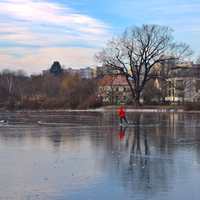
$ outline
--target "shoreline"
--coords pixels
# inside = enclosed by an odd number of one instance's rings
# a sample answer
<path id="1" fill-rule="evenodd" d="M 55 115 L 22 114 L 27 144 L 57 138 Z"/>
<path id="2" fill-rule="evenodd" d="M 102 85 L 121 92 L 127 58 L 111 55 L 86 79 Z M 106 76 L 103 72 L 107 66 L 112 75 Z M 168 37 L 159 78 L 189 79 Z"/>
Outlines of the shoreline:
<path id="1" fill-rule="evenodd" d="M 117 105 L 107 105 L 94 109 L 95 110 L 101 110 L 108 111 L 115 110 L 119 110 L 121 106 L 127 112 L 171 112 L 188 113 L 200 113 L 200 110 L 185 110 L 183 105 L 172 105 L 174 106 L 168 105 L 161 106 L 159 105 L 144 105 L 140 107 L 136 108 L 133 107 L 133 105 L 127 105 L 123 106 Z"/>
<path id="2" fill-rule="evenodd" d="M 128 112 L 177 112 L 181 113 L 185 112 L 190 113 L 200 113 L 200 110 L 185 110 L 183 105 L 172 105 L 174 106 L 168 105 L 161 106 L 159 105 L 144 105 L 135 109 L 133 105 L 126 105 L 122 106 L 118 105 L 105 105 L 99 107 L 87 109 L 62 109 L 64 108 L 58 109 L 52 109 L 48 108 L 44 109 L 2 109 L 1 107 L 0 112 L 13 112 L 22 111 L 27 112 L 25 111 L 32 112 L 50 112 L 54 111 L 59 112 L 59 111 L 63 112 L 72 111 L 110 111 L 116 111 L 120 109 L 121 107 Z"/>
<path id="3" fill-rule="evenodd" d="M 107 109 L 105 110 L 114 109 L 120 109 L 121 106 L 122 108 L 128 110 L 126 109 L 139 110 L 173 110 L 171 109 L 176 110 L 184 110 L 184 106 L 182 105 L 174 105 L 176 106 L 167 105 L 161 106 L 163 105 L 144 105 L 140 107 L 136 108 L 135 109 L 133 105 L 123 105 L 125 106 L 117 105 L 104 105 L 106 106 L 102 106 L 96 109 Z"/>

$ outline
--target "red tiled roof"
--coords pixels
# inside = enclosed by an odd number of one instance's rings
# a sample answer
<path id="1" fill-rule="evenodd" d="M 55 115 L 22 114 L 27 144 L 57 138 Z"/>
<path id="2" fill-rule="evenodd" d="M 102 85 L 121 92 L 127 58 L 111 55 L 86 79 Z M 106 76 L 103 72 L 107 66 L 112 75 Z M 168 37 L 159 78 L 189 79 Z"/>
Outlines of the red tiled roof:
<path id="1" fill-rule="evenodd" d="M 108 85 L 117 86 L 127 86 L 128 84 L 127 80 L 126 79 L 126 78 L 121 75 L 117 74 L 113 74 L 115 75 L 106 75 L 104 78 L 99 81 L 98 86 L 104 86 Z"/>

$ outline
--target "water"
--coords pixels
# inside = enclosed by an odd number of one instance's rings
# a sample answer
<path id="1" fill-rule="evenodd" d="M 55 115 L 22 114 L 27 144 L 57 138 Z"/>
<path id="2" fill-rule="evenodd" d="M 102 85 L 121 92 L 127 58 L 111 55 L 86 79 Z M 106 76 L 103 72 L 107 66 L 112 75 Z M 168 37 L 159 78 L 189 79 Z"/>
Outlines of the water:
<path id="1" fill-rule="evenodd" d="M 127 118 L 130 122 L 129 126 L 124 125 L 120 128 L 118 115 L 116 111 L 109 112 L 93 111 L 17 111 L 10 113 L 8 112 L 0 113 L 0 175 L 1 179 L 0 184 L 0 199 L 51 199 L 62 200 L 66 199 L 79 200 L 85 199 L 89 200 L 132 199 L 142 200 L 146 199 L 159 200 L 177 199 L 186 200 L 191 199 L 195 200 L 199 199 L 200 193 L 200 113 L 148 113 L 144 112 L 140 113 L 130 111 L 126 113 Z"/>

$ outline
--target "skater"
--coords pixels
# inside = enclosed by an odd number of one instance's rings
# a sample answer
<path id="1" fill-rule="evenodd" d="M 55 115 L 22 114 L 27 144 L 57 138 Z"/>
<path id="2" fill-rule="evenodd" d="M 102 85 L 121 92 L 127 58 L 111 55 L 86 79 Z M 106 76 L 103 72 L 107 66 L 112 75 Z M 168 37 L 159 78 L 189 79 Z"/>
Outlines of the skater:
<path id="1" fill-rule="evenodd" d="M 127 124 L 129 124 L 126 119 L 124 110 L 121 108 L 120 107 L 119 113 L 118 111 L 120 118 L 120 125 L 122 125 L 122 117 L 124 119 Z"/>

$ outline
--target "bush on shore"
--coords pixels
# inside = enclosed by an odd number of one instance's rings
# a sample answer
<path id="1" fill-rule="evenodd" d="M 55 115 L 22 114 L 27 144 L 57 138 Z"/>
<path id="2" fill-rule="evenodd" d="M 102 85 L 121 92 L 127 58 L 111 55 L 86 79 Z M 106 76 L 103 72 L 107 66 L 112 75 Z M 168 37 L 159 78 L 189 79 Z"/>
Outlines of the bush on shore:
<path id="1" fill-rule="evenodd" d="M 196 111 L 200 111 L 200 102 L 185 102 L 183 109 L 186 111 L 195 110 Z"/>
<path id="2" fill-rule="evenodd" d="M 99 107 L 103 105 L 102 98 L 98 96 L 99 95 L 95 93 L 95 94 L 90 95 L 83 104 L 80 105 L 76 108 L 79 109 L 88 109 L 95 108 Z"/>
<path id="3" fill-rule="evenodd" d="M 97 94 L 91 94 L 86 101 L 82 103 L 77 102 L 79 101 L 68 102 L 65 100 L 61 98 L 51 98 L 47 99 L 39 98 L 33 98 L 33 97 L 28 99 L 28 98 L 22 100 L 18 100 L 8 101 L 5 103 L 1 103 L 0 108 L 9 109 L 88 109 L 95 108 L 99 106 L 102 106 L 102 99 L 100 96 L 99 98 Z"/>

